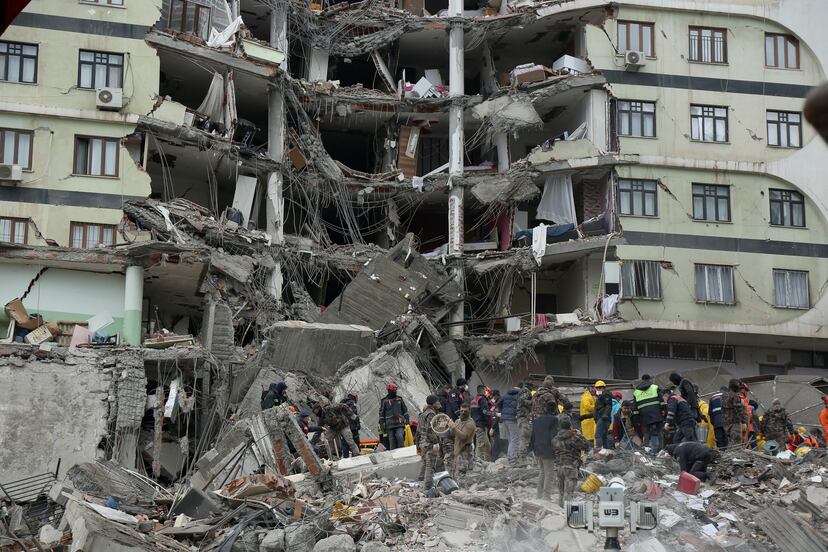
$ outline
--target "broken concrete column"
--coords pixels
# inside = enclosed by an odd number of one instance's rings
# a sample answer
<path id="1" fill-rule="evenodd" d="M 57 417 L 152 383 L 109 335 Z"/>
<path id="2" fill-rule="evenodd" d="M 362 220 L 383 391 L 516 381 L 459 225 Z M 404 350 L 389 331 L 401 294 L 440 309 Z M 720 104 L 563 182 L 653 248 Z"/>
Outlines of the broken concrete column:
<path id="1" fill-rule="evenodd" d="M 113 459 L 122 466 L 132 469 L 136 466 L 136 459 L 138 440 L 142 420 L 146 407 L 147 396 L 146 389 L 147 382 L 145 371 L 143 356 L 140 351 L 131 351 L 126 354 L 120 355 L 114 368 L 116 373 L 114 378 L 116 403 L 115 409 L 116 415 L 116 432 L 113 453 Z"/>
<path id="2" fill-rule="evenodd" d="M 309 473 L 314 476 L 323 476 L 327 474 L 327 470 L 322 463 L 310 444 L 303 431 L 301 430 L 295 417 L 290 411 L 290 407 L 286 404 L 282 404 L 274 410 L 278 411 L 276 415 L 279 424 L 293 444 L 298 454 L 303 460 Z"/>
<path id="3" fill-rule="evenodd" d="M 125 271 L 124 317 L 121 335 L 124 342 L 128 344 L 137 346 L 141 345 L 142 337 L 141 327 L 143 298 L 143 285 L 144 271 L 142 266 L 128 266 Z"/>
<path id="4" fill-rule="evenodd" d="M 328 68 L 330 52 L 329 50 L 312 47 L 307 60 L 306 70 L 307 80 L 311 82 L 322 81 L 327 81 Z"/>
<path id="5" fill-rule="evenodd" d="M 208 301 L 205 311 L 202 334 L 202 341 L 205 347 L 219 360 L 226 362 L 233 358 L 234 346 L 234 328 L 232 320 L 232 312 L 228 304 Z"/>

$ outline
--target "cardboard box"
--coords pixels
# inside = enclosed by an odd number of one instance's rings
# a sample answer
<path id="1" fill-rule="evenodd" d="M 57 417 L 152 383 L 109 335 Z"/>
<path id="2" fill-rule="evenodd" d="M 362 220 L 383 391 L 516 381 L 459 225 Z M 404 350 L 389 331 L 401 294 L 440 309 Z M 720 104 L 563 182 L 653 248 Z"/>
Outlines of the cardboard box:
<path id="1" fill-rule="evenodd" d="M 22 302 L 22 300 L 18 298 L 11 301 L 5 305 L 5 311 L 8 317 L 14 321 L 18 327 L 29 330 L 34 330 L 43 324 L 43 320 L 39 315 L 35 316 L 30 316 Z"/>
<path id="2" fill-rule="evenodd" d="M 303 170 L 306 166 L 306 159 L 302 152 L 297 147 L 293 147 L 288 151 L 288 155 L 294 168 L 298 171 Z"/>
<path id="3" fill-rule="evenodd" d="M 48 324 L 44 324 L 28 333 L 23 340 L 30 344 L 37 345 L 53 339 L 53 335 L 51 332 Z"/>
<path id="4" fill-rule="evenodd" d="M 524 64 L 514 68 L 511 73 L 511 81 L 513 85 L 535 82 L 543 82 L 547 77 L 547 75 L 553 73 L 549 69 L 541 65 L 535 64 Z"/>

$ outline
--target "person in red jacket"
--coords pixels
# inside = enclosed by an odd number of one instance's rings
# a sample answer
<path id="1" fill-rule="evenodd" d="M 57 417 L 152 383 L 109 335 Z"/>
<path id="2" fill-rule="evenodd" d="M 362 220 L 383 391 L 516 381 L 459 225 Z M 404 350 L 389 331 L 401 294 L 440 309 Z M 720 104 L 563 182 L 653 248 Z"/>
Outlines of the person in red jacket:
<path id="1" fill-rule="evenodd" d="M 823 438 L 827 447 L 828 445 L 828 396 L 823 396 L 824 407 L 820 413 L 819 418 L 823 434 Z"/>

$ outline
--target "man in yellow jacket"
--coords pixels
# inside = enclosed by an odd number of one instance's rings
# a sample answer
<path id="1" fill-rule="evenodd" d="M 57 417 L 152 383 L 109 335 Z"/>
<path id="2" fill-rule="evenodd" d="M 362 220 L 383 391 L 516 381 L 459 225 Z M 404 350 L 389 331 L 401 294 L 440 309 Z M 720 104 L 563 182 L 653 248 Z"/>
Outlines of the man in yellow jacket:
<path id="1" fill-rule="evenodd" d="M 708 447 L 715 449 L 717 447 L 715 435 L 715 429 L 711 421 L 711 417 L 709 415 L 709 405 L 706 401 L 699 399 L 699 408 L 703 418 L 699 425 L 707 427 L 707 439 L 705 443 Z"/>
<path id="2" fill-rule="evenodd" d="M 589 441 L 594 443 L 596 426 L 593 414 L 595 409 L 595 391 L 594 387 L 588 387 L 584 392 L 581 398 L 580 403 L 581 431 L 582 435 Z"/>

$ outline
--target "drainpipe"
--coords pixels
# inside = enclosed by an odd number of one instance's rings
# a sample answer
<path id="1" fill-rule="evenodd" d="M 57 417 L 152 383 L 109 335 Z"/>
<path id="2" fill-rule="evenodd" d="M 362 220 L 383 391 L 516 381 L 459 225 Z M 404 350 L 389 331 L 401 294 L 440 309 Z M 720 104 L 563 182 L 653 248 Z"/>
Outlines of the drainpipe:
<path id="1" fill-rule="evenodd" d="M 142 319 L 143 291 L 144 275 L 142 266 L 127 266 L 125 274 L 124 315 L 122 333 L 122 340 L 130 345 L 136 346 L 140 346 L 142 341 L 141 323 Z"/>

